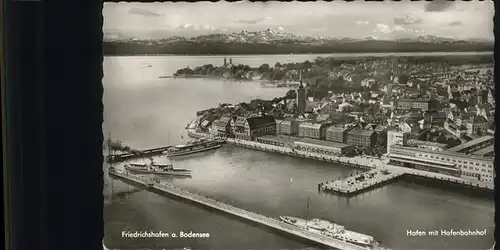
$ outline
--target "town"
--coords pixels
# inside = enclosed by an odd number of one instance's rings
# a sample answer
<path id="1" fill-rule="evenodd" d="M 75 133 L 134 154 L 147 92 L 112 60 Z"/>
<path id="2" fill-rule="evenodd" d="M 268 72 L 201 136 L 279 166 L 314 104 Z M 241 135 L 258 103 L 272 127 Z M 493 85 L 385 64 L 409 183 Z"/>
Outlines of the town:
<path id="1" fill-rule="evenodd" d="M 265 64 L 256 70 L 289 76 L 298 82 L 298 87 L 287 92 L 285 96 L 267 100 L 256 99 L 248 103 L 232 104 L 222 103 L 217 107 L 197 112 L 198 118 L 188 130 L 193 136 L 210 135 L 241 143 L 250 141 L 255 145 L 268 145 L 290 149 L 294 152 L 311 153 L 329 158 L 336 157 L 357 157 L 375 159 L 383 160 L 384 164 L 438 174 L 467 181 L 475 186 L 485 185 L 492 188 L 495 174 L 493 166 L 494 148 L 494 90 L 492 58 L 485 56 L 449 59 L 445 57 L 436 58 L 402 57 L 361 58 L 348 61 L 329 58 L 319 58 L 312 62 L 281 65 L 277 63 L 274 69 Z M 229 71 L 238 74 L 249 67 L 229 65 L 224 59 L 224 67 L 234 69 Z"/>

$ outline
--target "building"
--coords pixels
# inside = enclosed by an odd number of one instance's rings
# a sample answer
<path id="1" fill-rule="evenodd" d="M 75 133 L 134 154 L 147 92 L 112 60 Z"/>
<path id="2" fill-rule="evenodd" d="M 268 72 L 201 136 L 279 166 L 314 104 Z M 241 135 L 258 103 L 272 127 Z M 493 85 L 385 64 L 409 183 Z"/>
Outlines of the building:
<path id="1" fill-rule="evenodd" d="M 444 123 L 444 129 L 456 137 L 460 138 L 465 135 L 467 134 L 467 128 L 463 125 L 458 125 L 456 124 L 451 120 L 447 118 Z"/>
<path id="2" fill-rule="evenodd" d="M 359 129 L 355 129 L 350 131 L 347 133 L 347 144 L 352 145 L 366 147 L 371 147 L 375 145 L 376 141 L 376 135 L 375 131 L 371 130 Z"/>
<path id="3" fill-rule="evenodd" d="M 294 150 L 314 153 L 328 155 L 349 155 L 354 151 L 354 147 L 346 144 L 321 140 L 306 138 L 294 141 Z"/>
<path id="4" fill-rule="evenodd" d="M 325 103 L 318 108 L 319 111 L 323 114 L 337 114 L 338 104 L 330 102 L 327 103 Z"/>
<path id="5" fill-rule="evenodd" d="M 434 142 L 426 141 L 411 139 L 412 140 L 408 140 L 406 144 L 409 146 L 414 147 L 422 148 L 427 149 L 434 151 L 443 151 L 449 146 L 446 144 Z"/>
<path id="6" fill-rule="evenodd" d="M 254 140 L 260 143 L 262 143 L 275 146 L 283 147 L 287 147 L 291 148 L 295 146 L 294 145 L 295 139 L 288 137 L 279 136 L 269 135 L 263 135 L 265 136 L 258 137 Z"/>
<path id="7" fill-rule="evenodd" d="M 493 159 L 491 158 L 472 155 L 468 155 L 460 153 L 448 151 L 442 151 L 442 152 L 412 147 L 391 146 L 389 153 L 390 164 L 443 174 L 459 177 L 466 179 L 477 180 L 489 183 L 493 183 L 494 176 Z"/>
<path id="8" fill-rule="evenodd" d="M 217 136 L 225 138 L 226 137 L 231 133 L 231 117 L 227 116 L 224 116 L 219 119 L 220 120 L 214 121 L 214 128 L 216 132 Z"/>
<path id="9" fill-rule="evenodd" d="M 476 116 L 472 116 L 468 119 L 464 121 L 466 129 L 467 129 L 467 135 L 471 136 L 486 132 L 489 126 L 489 124 L 485 117 L 477 115 Z"/>
<path id="10" fill-rule="evenodd" d="M 286 118 L 280 123 L 278 132 L 280 135 L 297 136 L 299 133 L 299 127 L 303 122 L 310 121 L 310 119 L 304 119 L 290 118 Z"/>
<path id="11" fill-rule="evenodd" d="M 402 100 L 397 100 L 396 105 L 397 103 L 396 108 L 402 110 L 410 110 L 413 106 L 413 102 L 412 100 L 404 99 L 400 99 Z"/>
<path id="12" fill-rule="evenodd" d="M 254 116 L 252 117 L 237 117 L 231 121 L 231 125 L 232 131 L 234 135 L 234 138 L 244 140 L 253 140 L 257 137 L 265 135 L 276 135 L 276 123 L 273 116 Z"/>
<path id="13" fill-rule="evenodd" d="M 318 140 L 324 139 L 324 132 L 322 135 L 322 124 L 317 123 L 305 122 L 299 125 L 299 137 L 303 137 L 315 139 L 320 139 Z"/>
<path id="14" fill-rule="evenodd" d="M 233 117 L 230 122 L 231 130 L 235 139 L 240 139 L 247 140 L 250 139 L 246 137 L 247 134 L 245 130 L 246 118 L 246 117 L 239 116 L 237 117 Z"/>
<path id="15" fill-rule="evenodd" d="M 276 134 L 279 135 L 281 134 L 281 125 L 284 121 L 285 120 L 281 120 L 275 119 L 276 127 Z"/>
<path id="16" fill-rule="evenodd" d="M 302 74 L 300 71 L 300 84 L 297 90 L 297 111 L 298 115 L 302 115 L 305 114 L 307 104 L 306 91 L 305 87 L 303 85 Z"/>
<path id="17" fill-rule="evenodd" d="M 410 133 L 401 131 L 399 130 L 390 130 L 388 131 L 387 132 L 387 145 L 386 147 L 389 153 L 389 147 L 396 145 L 399 146 L 406 146 Z"/>
<path id="18" fill-rule="evenodd" d="M 431 104 L 431 100 L 427 99 L 415 99 L 417 100 L 413 100 L 412 107 L 412 108 L 424 111 L 427 111 L 433 108 Z"/>
<path id="19" fill-rule="evenodd" d="M 434 100 L 426 99 L 401 99 L 397 101 L 397 105 L 396 108 L 402 110 L 416 109 L 424 111 L 435 110 L 436 106 L 436 102 Z"/>
<path id="20" fill-rule="evenodd" d="M 255 140 L 256 137 L 259 137 L 265 135 L 276 135 L 276 123 L 274 117 L 267 115 L 263 115 L 265 116 L 251 117 L 246 119 L 245 128 L 246 136 L 251 140 Z"/>
<path id="21" fill-rule="evenodd" d="M 326 140 L 329 141 L 341 143 L 346 143 L 347 141 L 347 132 L 351 130 L 352 128 L 344 126 L 330 126 L 326 131 Z"/>
<path id="22" fill-rule="evenodd" d="M 472 153 L 474 155 L 486 157 L 494 157 L 495 155 L 494 145 L 491 145 L 487 147 L 479 150 Z"/>
<path id="23" fill-rule="evenodd" d="M 494 145 L 494 137 L 489 135 L 487 135 L 461 144 L 457 146 L 448 149 L 448 151 L 452 152 L 463 153 L 467 154 L 487 147 L 490 146 Z"/>

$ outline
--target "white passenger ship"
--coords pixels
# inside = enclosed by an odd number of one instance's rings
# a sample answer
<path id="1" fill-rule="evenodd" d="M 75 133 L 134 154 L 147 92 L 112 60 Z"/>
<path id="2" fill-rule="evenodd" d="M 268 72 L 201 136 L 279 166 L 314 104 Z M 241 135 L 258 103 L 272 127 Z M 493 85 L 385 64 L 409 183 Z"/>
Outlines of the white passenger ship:
<path id="1" fill-rule="evenodd" d="M 164 154 L 170 157 L 180 156 L 202 152 L 216 149 L 220 148 L 226 142 L 223 140 L 215 139 L 211 139 L 201 138 L 201 139 L 189 142 L 184 145 L 177 145 L 170 148 L 164 152 Z"/>
<path id="2" fill-rule="evenodd" d="M 124 167 L 126 170 L 140 173 L 151 174 L 165 175 L 184 176 L 191 176 L 191 170 L 185 169 L 175 169 L 171 163 L 162 165 L 158 164 L 155 164 L 151 158 L 151 163 L 149 164 L 133 163 L 126 164 Z"/>
<path id="3" fill-rule="evenodd" d="M 374 248 L 378 246 L 378 242 L 371 236 L 347 230 L 342 225 L 336 224 L 326 220 L 315 218 L 311 220 L 303 219 L 295 217 L 287 216 L 279 216 L 280 220 L 285 223 L 296 226 L 303 229 L 319 234 L 333 238 L 365 247 Z M 309 207 L 309 198 L 308 200 L 307 211 Z"/>

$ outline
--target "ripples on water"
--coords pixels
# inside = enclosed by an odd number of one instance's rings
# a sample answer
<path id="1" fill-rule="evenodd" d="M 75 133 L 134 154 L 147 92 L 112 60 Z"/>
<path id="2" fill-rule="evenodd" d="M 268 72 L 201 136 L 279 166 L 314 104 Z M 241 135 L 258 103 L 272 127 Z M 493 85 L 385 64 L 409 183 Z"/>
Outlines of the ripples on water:
<path id="1" fill-rule="evenodd" d="M 348 167 L 312 161 L 225 145 L 222 149 L 196 155 L 173 158 L 174 167 L 192 169 L 192 178 L 165 178 L 168 182 L 185 189 L 273 217 L 284 215 L 304 217 L 307 197 L 311 200 L 309 216 L 330 220 L 344 225 L 349 229 L 371 235 L 388 247 L 395 249 L 486 249 L 492 245 L 494 207 L 492 202 L 447 191 L 407 183 L 397 182 L 349 199 L 317 191 L 317 183 L 344 177 L 359 171 Z M 135 148 L 147 148 L 185 142 L 181 136 L 187 123 L 194 118 L 196 111 L 217 105 L 221 102 L 235 103 L 256 98 L 272 98 L 286 93 L 286 89 L 261 88 L 258 83 L 239 83 L 199 79 L 159 79 L 158 76 L 174 72 L 178 68 L 222 61 L 222 57 L 187 58 L 179 57 L 111 57 L 104 60 L 104 100 L 105 110 L 104 133 Z M 117 180 L 105 179 L 105 243 L 111 247 L 130 248 L 181 248 L 188 246 L 194 249 L 309 249 L 308 244 L 259 226 L 247 223 L 232 217 L 141 190 Z M 210 239 L 187 240 L 156 239 L 133 240 L 120 237 L 123 230 L 137 231 L 148 230 L 168 232 L 189 231 L 211 233 Z M 488 237 L 406 237 L 406 229 L 428 230 L 441 229 L 488 229 Z M 283 57 L 264 56 L 258 61 L 252 59 L 254 64 L 270 63 Z M 149 69 L 140 66 L 145 62 L 153 64 Z M 240 63 L 236 57 L 233 62 Z"/>

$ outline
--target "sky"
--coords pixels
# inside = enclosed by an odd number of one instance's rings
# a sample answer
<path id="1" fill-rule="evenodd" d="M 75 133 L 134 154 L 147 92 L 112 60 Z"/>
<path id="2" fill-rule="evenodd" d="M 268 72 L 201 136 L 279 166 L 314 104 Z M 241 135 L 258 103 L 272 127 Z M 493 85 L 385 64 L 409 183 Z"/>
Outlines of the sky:
<path id="1" fill-rule="evenodd" d="M 244 1 L 235 3 L 221 2 L 202 2 L 192 3 L 180 2 L 130 3 L 126 2 L 112 3 L 105 3 L 103 11 L 104 21 L 103 30 L 106 37 L 165 38 L 175 36 L 184 36 L 188 37 L 214 33 L 238 32 L 242 30 L 252 31 L 270 29 L 278 31 L 310 36 L 362 38 L 367 37 L 382 39 L 391 39 L 424 35 L 430 35 L 460 39 L 477 38 L 494 40 L 493 25 L 494 7 L 492 1 L 460 1 L 452 2 L 436 0 L 432 2 L 421 1 L 417 2 L 404 1 L 400 2 L 366 2 L 362 1 L 346 2 L 341 1 L 327 2 L 258 2 L 253 3 Z"/>

